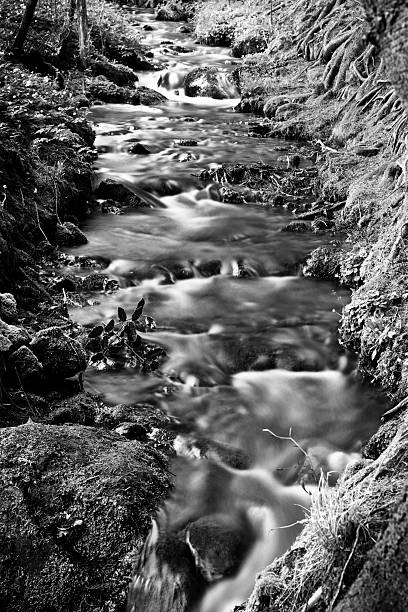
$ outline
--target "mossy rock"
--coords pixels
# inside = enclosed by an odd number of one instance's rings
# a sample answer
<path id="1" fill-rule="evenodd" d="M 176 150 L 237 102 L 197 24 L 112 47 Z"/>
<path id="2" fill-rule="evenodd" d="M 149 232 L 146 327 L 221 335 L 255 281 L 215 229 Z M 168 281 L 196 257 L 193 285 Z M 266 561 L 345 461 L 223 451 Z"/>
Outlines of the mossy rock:
<path id="1" fill-rule="evenodd" d="M 185 80 L 185 92 L 187 96 L 192 97 L 202 96 L 217 99 L 226 99 L 230 97 L 229 94 L 222 85 L 219 79 L 219 71 L 214 67 L 207 67 L 203 66 L 195 69 L 186 75 Z"/>
<path id="2" fill-rule="evenodd" d="M 162 457 L 137 441 L 130 441 L 115 433 L 83 426 L 55 426 L 30 423 L 17 427 L 0 430 L 0 484 L 2 491 L 0 502 L 0 568 L 2 579 L 0 607 L 11 612 L 37 612 L 89 610 L 118 612 L 124 609 L 126 593 L 132 569 L 150 525 L 150 518 L 170 486 Z"/>

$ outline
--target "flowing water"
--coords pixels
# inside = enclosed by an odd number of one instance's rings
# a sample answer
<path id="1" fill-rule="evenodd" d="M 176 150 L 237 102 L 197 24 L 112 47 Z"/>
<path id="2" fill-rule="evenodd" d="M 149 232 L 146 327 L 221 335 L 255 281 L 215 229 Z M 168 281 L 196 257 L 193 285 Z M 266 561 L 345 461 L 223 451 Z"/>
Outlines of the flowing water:
<path id="1" fill-rule="evenodd" d="M 157 401 L 181 424 L 175 445 L 178 456 L 172 469 L 176 475 L 175 491 L 146 543 L 144 563 L 132 588 L 132 610 L 146 612 L 195 609 L 201 612 L 227 612 L 249 595 L 256 573 L 291 544 L 310 498 L 297 483 L 304 467 L 303 448 L 316 470 L 341 471 L 376 427 L 382 400 L 356 380 L 335 339 L 341 309 L 348 301 L 348 293 L 329 284 L 301 277 L 300 262 L 324 239 L 316 234 L 293 234 L 279 231 L 292 217 L 286 209 L 252 204 L 236 205 L 219 202 L 217 190 L 199 180 L 199 173 L 223 163 L 273 163 L 290 143 L 247 136 L 250 117 L 233 111 L 237 94 L 230 75 L 238 60 L 232 60 L 228 49 L 198 45 L 174 23 L 157 23 L 150 11 L 138 11 L 139 22 L 155 29 L 146 32 L 145 43 L 154 50 L 155 59 L 165 64 L 163 70 L 141 73 L 139 83 L 167 95 L 168 102 L 155 106 L 102 105 L 92 108 L 100 154 L 96 170 L 100 178 L 116 178 L 137 191 L 139 187 L 155 196 L 153 208 L 132 208 L 119 215 L 95 214 L 83 225 L 90 242 L 73 252 L 107 259 L 109 272 L 123 287 L 112 295 L 97 295 L 94 306 L 73 311 L 73 317 L 87 325 L 108 320 L 120 306 L 130 313 L 142 297 L 146 300 L 145 313 L 157 321 L 158 329 L 141 335 L 144 341 L 166 348 L 167 359 L 156 376 L 147 378 L 130 371 L 89 375 L 91 382 L 111 403 Z M 183 77 L 196 66 L 215 66 L 228 99 L 190 98 L 184 94 Z M 132 154 L 128 149 L 139 142 L 150 154 Z M 171 561 L 168 552 L 157 553 L 159 542 L 171 542 Z M 187 556 L 200 570 L 200 580 L 187 566 Z"/>

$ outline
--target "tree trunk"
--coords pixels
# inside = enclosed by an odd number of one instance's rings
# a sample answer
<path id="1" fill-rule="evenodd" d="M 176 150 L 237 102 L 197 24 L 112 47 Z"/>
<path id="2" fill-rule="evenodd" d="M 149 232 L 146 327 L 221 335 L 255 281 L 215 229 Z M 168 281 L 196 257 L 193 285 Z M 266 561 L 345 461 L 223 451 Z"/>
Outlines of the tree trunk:
<path id="1" fill-rule="evenodd" d="M 26 6 L 19 28 L 17 34 L 13 43 L 10 49 L 15 53 L 19 53 L 22 51 L 26 38 L 28 32 L 33 19 L 37 4 L 39 0 L 28 0 Z"/>
<path id="2" fill-rule="evenodd" d="M 86 68 L 86 64 L 88 52 L 88 26 L 87 7 L 86 0 L 78 0 L 77 8 L 78 14 L 78 22 L 79 44 L 79 51 L 82 68 Z"/>

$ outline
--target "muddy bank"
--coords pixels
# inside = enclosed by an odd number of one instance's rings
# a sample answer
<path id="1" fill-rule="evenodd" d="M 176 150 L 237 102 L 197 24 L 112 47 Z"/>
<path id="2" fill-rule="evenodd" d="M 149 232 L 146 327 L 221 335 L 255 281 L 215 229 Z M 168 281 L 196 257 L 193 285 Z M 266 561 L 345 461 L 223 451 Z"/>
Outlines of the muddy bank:
<path id="1" fill-rule="evenodd" d="M 68 318 L 67 294 L 83 288 L 111 291 L 117 284 L 101 272 L 104 263 L 73 258 L 78 274 L 64 274 L 63 269 L 67 259 L 63 249 L 88 242 L 78 225 L 95 207 L 93 164 L 96 158 L 93 129 L 87 118 L 87 109 L 92 103 L 119 102 L 148 105 L 164 98 L 146 88 L 137 88 L 137 70 L 155 68 L 132 23 L 118 7 L 107 6 L 102 19 L 89 10 L 92 36 L 86 70 L 80 65 L 75 24 L 69 29 L 57 13 L 53 22 L 40 7 L 22 54 L 11 54 L 6 47 L 18 23 L 19 7 L 1 29 L 0 116 L 3 137 L 0 146 L 0 469 L 2 491 L 0 530 L 1 604 L 6 610 L 95 609 L 124 610 L 132 569 L 139 556 L 152 517 L 168 493 L 170 483 L 167 462 L 173 453 L 168 418 L 155 404 L 106 404 L 97 396 L 83 390 L 82 377 L 95 348 L 86 347 L 87 333 Z M 130 337 L 122 343 L 123 352 L 132 352 Z M 94 272 L 84 281 L 81 271 L 84 266 Z M 111 198 L 109 207 L 124 206 Z M 142 202 L 131 193 L 134 207 Z M 129 321 L 127 335 L 135 333 Z"/>
<path id="2" fill-rule="evenodd" d="M 351 0 L 345 2 L 281 3 L 270 14 L 269 3 L 250 9 L 225 2 L 210 2 L 202 5 L 195 17 L 197 35 L 216 44 L 221 40 L 246 57 L 236 74 L 242 97 L 239 109 L 258 114 L 262 121 L 255 129 L 266 136 L 281 136 L 303 140 L 314 148 L 318 172 L 313 196 L 316 201 L 307 212 L 294 210 L 294 224 L 311 221 L 315 207 L 322 219 L 328 220 L 347 236 L 346 241 L 318 248 L 311 256 L 304 269 L 305 274 L 330 279 L 352 289 L 351 303 L 344 309 L 340 333 L 343 345 L 359 355 L 359 370 L 366 377 L 387 391 L 400 407 L 366 445 L 362 461 L 346 472 L 337 488 L 330 488 L 321 480 L 305 529 L 290 551 L 262 574 L 248 603 L 241 608 L 247 612 L 273 610 L 313 609 L 320 610 L 405 609 L 406 571 L 402 587 L 394 559 L 406 566 L 406 420 L 407 370 L 406 297 L 408 288 L 406 258 L 406 118 L 401 101 L 389 81 L 377 46 L 360 4 Z M 267 49 L 259 53 L 261 42 Z"/>

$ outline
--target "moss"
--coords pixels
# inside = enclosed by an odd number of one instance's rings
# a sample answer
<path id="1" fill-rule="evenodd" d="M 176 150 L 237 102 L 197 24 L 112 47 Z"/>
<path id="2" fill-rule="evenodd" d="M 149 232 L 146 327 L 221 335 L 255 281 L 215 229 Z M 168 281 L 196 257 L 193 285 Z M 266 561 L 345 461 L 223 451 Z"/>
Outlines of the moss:
<path id="1" fill-rule="evenodd" d="M 3 493 L 0 504 L 2 519 L 0 523 L 2 583 L 2 601 L 4 609 L 15 611 L 77 610 L 84 606 L 97 610 L 119 610 L 123 608 L 126 588 L 130 577 L 134 556 L 140 548 L 150 526 L 150 516 L 168 490 L 169 481 L 164 468 L 165 459 L 146 445 L 124 439 L 118 434 L 81 426 L 50 426 L 27 424 L 23 426 L 0 430 L 0 478 Z"/>

